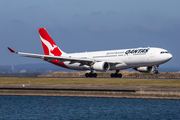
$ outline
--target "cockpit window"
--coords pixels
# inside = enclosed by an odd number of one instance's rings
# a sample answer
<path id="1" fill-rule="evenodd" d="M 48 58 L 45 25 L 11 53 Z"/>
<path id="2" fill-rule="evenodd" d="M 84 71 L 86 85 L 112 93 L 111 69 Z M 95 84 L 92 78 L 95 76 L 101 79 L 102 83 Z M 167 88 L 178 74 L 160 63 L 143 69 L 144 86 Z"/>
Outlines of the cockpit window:
<path id="1" fill-rule="evenodd" d="M 169 52 L 167 51 L 161 51 L 160 53 L 162 54 L 167 53 Z"/>

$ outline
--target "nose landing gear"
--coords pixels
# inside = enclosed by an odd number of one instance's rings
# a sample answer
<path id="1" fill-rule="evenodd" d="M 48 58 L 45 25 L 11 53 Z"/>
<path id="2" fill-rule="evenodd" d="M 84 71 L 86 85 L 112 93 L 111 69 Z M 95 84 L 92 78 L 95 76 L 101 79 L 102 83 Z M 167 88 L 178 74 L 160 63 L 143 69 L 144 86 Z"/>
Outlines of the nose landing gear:
<path id="1" fill-rule="evenodd" d="M 154 66 L 155 70 L 153 72 L 154 74 L 158 74 L 159 73 L 158 70 L 156 70 L 159 66 L 160 65 L 156 65 Z"/>
<path id="2" fill-rule="evenodd" d="M 154 70 L 153 72 L 154 74 L 158 74 L 159 73 L 158 70 Z"/>
<path id="3" fill-rule="evenodd" d="M 112 73 L 111 76 L 112 79 L 113 77 L 116 78 L 122 78 L 122 74 L 118 72 L 120 71 L 119 70 L 116 70 L 116 73 Z M 118 75 L 118 73 L 119 73 L 119 74 Z"/>

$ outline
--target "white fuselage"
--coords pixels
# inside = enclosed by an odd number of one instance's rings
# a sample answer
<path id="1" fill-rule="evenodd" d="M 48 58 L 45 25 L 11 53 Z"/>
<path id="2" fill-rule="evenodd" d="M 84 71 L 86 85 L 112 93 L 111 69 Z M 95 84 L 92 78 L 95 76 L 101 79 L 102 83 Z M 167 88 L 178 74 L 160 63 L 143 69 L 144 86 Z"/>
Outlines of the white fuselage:
<path id="1" fill-rule="evenodd" d="M 172 56 L 167 50 L 159 48 L 151 47 L 147 47 L 149 48 L 141 48 L 127 49 L 113 50 L 105 51 L 89 52 L 75 53 L 67 54 L 63 54 L 62 56 L 71 58 L 71 57 L 75 58 L 90 59 L 96 62 L 101 61 L 111 62 L 109 71 L 110 70 L 119 70 L 136 67 L 149 66 L 159 65 L 164 63 L 168 61 L 172 58 Z M 66 61 L 66 62 L 63 63 L 70 69 L 81 70 L 88 70 L 90 69 L 89 66 L 85 65 L 81 65 L 80 63 L 74 62 L 76 63 Z"/>
<path id="2" fill-rule="evenodd" d="M 157 69 L 159 65 L 165 63 L 170 60 L 172 56 L 167 50 L 159 48 L 151 47 L 142 48 L 124 49 L 116 50 L 100 51 L 90 52 L 72 53 L 68 54 L 64 52 L 58 47 L 50 36 L 47 32 L 45 28 L 40 28 L 38 29 L 43 48 L 44 52 L 44 54 L 36 54 L 20 52 L 15 51 L 9 47 L 7 48 L 11 51 L 10 52 L 18 54 L 24 57 L 38 58 L 46 61 L 59 66 L 62 67 L 70 69 L 79 70 L 90 70 L 90 73 L 86 73 L 85 77 L 97 77 L 97 74 L 92 72 L 97 71 L 102 71 L 104 72 L 110 70 L 116 70 L 116 73 L 112 74 L 111 73 L 111 77 L 122 77 L 122 74 L 118 74 L 119 70 L 130 68 L 132 68 L 138 71 L 143 72 L 151 72 L 153 69 L 153 65 L 155 69 Z M 157 74 L 159 72 L 156 70 L 152 71 Z"/>

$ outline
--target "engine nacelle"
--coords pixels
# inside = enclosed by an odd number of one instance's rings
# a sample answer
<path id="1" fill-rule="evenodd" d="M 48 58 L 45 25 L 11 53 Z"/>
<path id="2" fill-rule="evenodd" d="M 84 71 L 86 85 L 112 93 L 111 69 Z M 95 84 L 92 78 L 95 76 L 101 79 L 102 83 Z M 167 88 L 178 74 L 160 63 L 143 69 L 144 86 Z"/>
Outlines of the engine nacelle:
<path id="1" fill-rule="evenodd" d="M 132 69 L 139 71 L 140 72 L 149 72 L 153 71 L 153 66 L 146 66 L 144 67 L 136 67 Z"/>
<path id="2" fill-rule="evenodd" d="M 101 61 L 103 62 L 95 62 L 93 66 L 92 67 L 94 70 L 99 71 L 108 71 L 110 67 L 109 63 L 105 62 Z"/>

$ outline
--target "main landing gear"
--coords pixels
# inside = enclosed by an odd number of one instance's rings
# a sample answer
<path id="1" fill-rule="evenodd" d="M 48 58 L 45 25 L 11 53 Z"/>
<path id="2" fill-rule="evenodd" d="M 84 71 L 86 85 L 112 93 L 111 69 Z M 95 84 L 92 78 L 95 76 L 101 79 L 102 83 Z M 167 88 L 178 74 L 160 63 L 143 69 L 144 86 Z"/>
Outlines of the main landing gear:
<path id="1" fill-rule="evenodd" d="M 110 76 L 112 77 L 110 78 L 122 78 L 122 74 L 118 72 L 120 71 L 118 70 L 116 70 L 116 73 L 112 73 Z M 86 73 L 85 76 L 86 78 L 90 77 L 88 78 L 94 78 L 92 77 L 96 78 L 97 77 L 97 73 L 93 73 L 93 71 L 89 72 L 91 73 Z"/>
<path id="2" fill-rule="evenodd" d="M 87 73 L 85 74 L 86 78 L 90 77 L 90 78 L 94 77 L 95 79 L 97 77 L 97 73 L 93 73 L 93 71 L 89 72 L 91 73 Z"/>
<path id="3" fill-rule="evenodd" d="M 119 70 L 116 70 L 116 73 L 112 73 L 111 76 L 112 79 L 113 77 L 116 78 L 122 78 L 122 74 L 118 72 L 120 71 Z M 118 75 L 118 73 L 119 73 L 119 74 Z"/>

